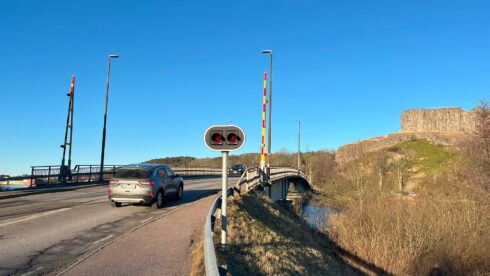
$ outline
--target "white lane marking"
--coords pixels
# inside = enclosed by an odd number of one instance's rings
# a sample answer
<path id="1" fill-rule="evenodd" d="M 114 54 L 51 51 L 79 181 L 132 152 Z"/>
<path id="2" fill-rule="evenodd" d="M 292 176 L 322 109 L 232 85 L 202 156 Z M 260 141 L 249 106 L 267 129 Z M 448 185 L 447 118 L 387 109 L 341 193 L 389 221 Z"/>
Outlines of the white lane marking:
<path id="1" fill-rule="evenodd" d="M 147 221 L 152 219 L 154 217 L 150 217 L 146 219 L 140 222 L 144 223 L 147 222 Z"/>
<path id="2" fill-rule="evenodd" d="M 114 236 L 112 235 L 110 235 L 106 237 L 101 239 L 94 242 L 93 241 L 94 244 L 97 243 L 104 241 L 111 238 L 112 237 Z"/>
<path id="3" fill-rule="evenodd" d="M 58 213 L 72 209 L 73 208 L 60 208 L 62 209 L 57 209 L 49 211 L 39 213 L 22 217 L 18 218 L 10 219 L 0 222 L 0 227 L 30 220 Z"/>

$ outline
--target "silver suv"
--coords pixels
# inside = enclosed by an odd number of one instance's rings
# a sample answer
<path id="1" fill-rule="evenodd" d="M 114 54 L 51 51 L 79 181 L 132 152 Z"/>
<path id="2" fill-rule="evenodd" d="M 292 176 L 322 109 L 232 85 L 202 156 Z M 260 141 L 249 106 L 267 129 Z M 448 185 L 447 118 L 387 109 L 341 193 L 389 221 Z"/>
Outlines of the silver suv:
<path id="1" fill-rule="evenodd" d="M 119 168 L 114 176 L 110 181 L 108 196 L 113 207 L 121 207 L 121 203 L 140 203 L 159 208 L 163 207 L 165 198 L 169 196 L 173 196 L 180 200 L 183 195 L 184 182 L 182 177 L 174 173 L 171 169 L 164 165 L 148 164 L 136 164 Z"/>

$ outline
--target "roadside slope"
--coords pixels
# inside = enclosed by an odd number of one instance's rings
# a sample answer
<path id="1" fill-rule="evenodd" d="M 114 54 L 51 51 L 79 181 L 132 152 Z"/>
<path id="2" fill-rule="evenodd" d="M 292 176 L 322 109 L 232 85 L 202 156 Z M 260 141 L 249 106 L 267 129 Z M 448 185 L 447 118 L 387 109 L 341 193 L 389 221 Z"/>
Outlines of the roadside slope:
<path id="1" fill-rule="evenodd" d="M 218 250 L 219 263 L 227 263 L 228 271 L 231 275 L 291 275 L 295 274 L 308 275 L 358 275 L 357 271 L 341 260 L 325 238 L 312 230 L 298 217 L 276 203 L 249 195 L 237 199 L 229 204 L 229 245 L 227 251 Z M 216 225 L 215 239 L 218 239 L 220 226 Z M 220 248 L 218 243 L 215 248 Z"/>

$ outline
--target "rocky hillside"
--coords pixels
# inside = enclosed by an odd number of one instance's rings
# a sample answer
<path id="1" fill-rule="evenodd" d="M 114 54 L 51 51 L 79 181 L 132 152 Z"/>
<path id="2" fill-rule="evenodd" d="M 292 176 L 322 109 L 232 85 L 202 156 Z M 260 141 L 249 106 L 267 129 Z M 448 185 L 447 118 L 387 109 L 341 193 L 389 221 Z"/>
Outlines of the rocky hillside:
<path id="1" fill-rule="evenodd" d="M 341 164 L 354 160 L 366 153 L 372 152 L 391 147 L 401 142 L 417 139 L 425 139 L 436 144 L 458 146 L 475 128 L 475 117 L 474 113 L 465 111 L 460 108 L 442 108 L 438 109 L 420 109 L 408 110 L 402 113 L 400 121 L 400 132 L 384 136 L 367 139 L 354 143 L 345 145 L 339 148 L 336 155 L 336 161 Z"/>

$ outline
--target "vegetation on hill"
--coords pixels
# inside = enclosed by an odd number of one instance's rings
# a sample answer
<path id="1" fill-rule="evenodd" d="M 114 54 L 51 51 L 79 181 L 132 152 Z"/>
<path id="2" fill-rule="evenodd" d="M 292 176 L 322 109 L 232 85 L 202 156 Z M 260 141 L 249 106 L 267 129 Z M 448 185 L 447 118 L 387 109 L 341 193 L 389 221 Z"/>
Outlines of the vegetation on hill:
<path id="1" fill-rule="evenodd" d="M 322 188 L 321 200 L 328 206 L 339 211 L 329 217 L 323 230 L 327 237 L 313 235 L 297 218 L 281 209 L 276 209 L 274 203 L 261 201 L 248 196 L 240 199 L 230 207 L 229 234 L 232 254 L 221 254 L 232 274 L 314 274 L 331 275 L 340 270 L 326 270 L 324 264 L 331 265 L 331 259 L 325 253 L 329 254 L 328 240 L 332 241 L 349 253 L 390 273 L 398 275 L 490 275 L 490 156 L 490 107 L 483 102 L 476 110 L 476 132 L 468 135 L 467 140 L 455 147 L 439 145 L 423 139 L 415 139 L 373 152 L 361 154 L 360 158 L 338 165 L 335 161 L 335 155 L 327 151 L 302 154 L 302 169 L 307 172 L 315 186 Z M 296 155 L 284 153 L 273 155 L 272 164 L 296 166 Z M 236 162 L 256 165 L 258 158 L 257 154 L 249 161 L 238 156 Z M 302 264 L 311 259 L 311 265 Z"/>
<path id="2" fill-rule="evenodd" d="M 225 252 L 221 249 L 216 252 L 221 263 L 227 263 L 228 275 L 357 275 L 356 270 L 348 265 L 330 249 L 327 239 L 312 230 L 296 215 L 274 202 L 248 195 L 230 201 L 228 217 L 228 244 Z M 220 248 L 219 244 L 220 236 L 220 228 L 219 221 L 215 229 L 215 238 L 216 248 Z"/>
<path id="3" fill-rule="evenodd" d="M 340 211 L 329 218 L 326 230 L 330 238 L 343 248 L 365 260 L 394 274 L 407 275 L 488 275 L 490 271 L 490 201 L 490 153 L 490 112 L 489 107 L 484 105 L 479 109 L 477 131 L 469 136 L 466 142 L 457 148 L 433 144 L 425 140 L 406 141 L 389 148 L 365 154 L 358 159 L 334 168 L 334 173 L 320 181 L 325 192 L 324 203 Z"/>

